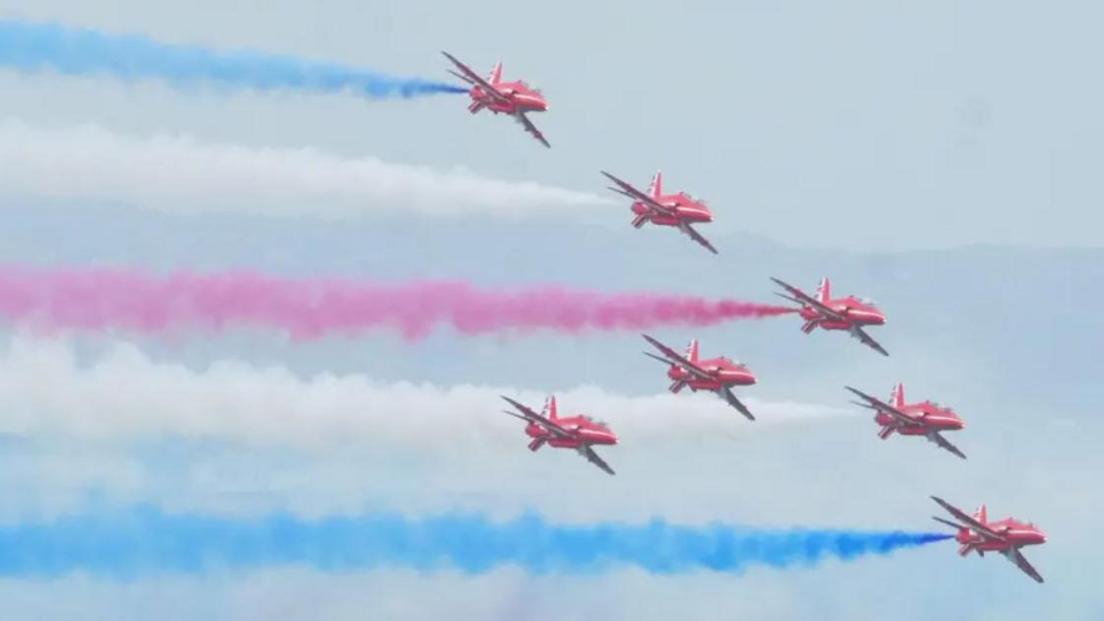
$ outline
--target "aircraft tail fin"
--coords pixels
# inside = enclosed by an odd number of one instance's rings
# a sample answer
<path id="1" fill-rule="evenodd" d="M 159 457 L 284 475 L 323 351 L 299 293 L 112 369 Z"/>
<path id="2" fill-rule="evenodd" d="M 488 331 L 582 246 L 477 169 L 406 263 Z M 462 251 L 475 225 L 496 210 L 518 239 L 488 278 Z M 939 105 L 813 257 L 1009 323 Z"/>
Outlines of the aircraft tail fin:
<path id="1" fill-rule="evenodd" d="M 546 401 L 544 411 L 545 416 L 551 420 L 557 420 L 558 416 L 556 399 L 554 395 L 550 395 Z"/>
<path id="2" fill-rule="evenodd" d="M 899 409 L 905 406 L 904 388 L 903 383 L 898 383 L 891 392 L 890 403 L 895 407 Z"/>
<path id="3" fill-rule="evenodd" d="M 648 189 L 648 194 L 655 199 L 662 195 L 662 171 L 657 171 L 653 177 Z"/>
<path id="4" fill-rule="evenodd" d="M 697 363 L 699 359 L 699 347 L 698 340 L 695 338 L 690 341 L 687 348 L 685 356 L 691 363 Z"/>
<path id="5" fill-rule="evenodd" d="M 829 278 L 825 277 L 821 279 L 816 292 L 816 297 L 819 302 L 825 303 L 829 301 L 831 296 L 831 287 Z"/>
<path id="6" fill-rule="evenodd" d="M 492 85 L 496 85 L 501 82 L 502 70 L 502 62 L 497 62 L 493 67 L 488 77 L 488 82 Z"/>
<path id="7" fill-rule="evenodd" d="M 545 438 L 534 438 L 528 445 L 529 450 L 535 452 L 541 448 L 546 442 Z"/>
<path id="8" fill-rule="evenodd" d="M 669 391 L 676 394 L 680 392 L 686 385 L 685 381 L 679 380 L 675 380 L 669 387 Z"/>
<path id="9" fill-rule="evenodd" d="M 895 431 L 895 427 L 891 425 L 885 425 L 879 430 L 878 437 L 884 440 L 888 438 Z"/>
<path id="10" fill-rule="evenodd" d="M 468 107 L 469 112 L 473 114 L 477 113 L 485 107 L 484 103 L 477 101 L 473 101 Z"/>
<path id="11" fill-rule="evenodd" d="M 975 512 L 973 517 L 983 524 L 987 524 L 987 508 L 985 504 L 981 504 Z"/>
<path id="12" fill-rule="evenodd" d="M 648 219 L 646 215 L 636 215 L 632 221 L 632 226 L 638 229 L 642 227 L 646 223 Z"/>

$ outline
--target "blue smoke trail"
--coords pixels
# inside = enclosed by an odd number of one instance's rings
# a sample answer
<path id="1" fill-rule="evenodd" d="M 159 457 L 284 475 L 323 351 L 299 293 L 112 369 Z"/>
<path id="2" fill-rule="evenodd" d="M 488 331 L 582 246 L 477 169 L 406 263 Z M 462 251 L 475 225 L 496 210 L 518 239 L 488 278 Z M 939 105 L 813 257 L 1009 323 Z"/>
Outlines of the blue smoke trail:
<path id="1" fill-rule="evenodd" d="M 398 566 L 423 570 L 454 568 L 467 573 L 481 573 L 503 565 L 516 565 L 532 573 L 597 571 L 628 564 L 660 575 L 702 569 L 734 573 L 756 563 L 781 568 L 797 565 L 811 565 L 828 558 L 848 560 L 871 554 L 884 554 L 949 538 L 946 534 L 803 529 L 780 531 L 742 528 L 720 524 L 698 527 L 672 525 L 660 520 L 637 526 L 608 523 L 584 526 L 550 525 L 536 515 L 526 515 L 506 523 L 495 523 L 479 515 L 447 515 L 414 520 L 390 513 L 307 521 L 283 513 L 250 520 L 189 515 L 167 515 L 155 509 L 141 508 L 108 515 L 68 517 L 46 523 L 0 526 L 0 576 L 57 575 L 79 570 L 124 577 L 150 572 L 199 572 L 216 567 L 253 568 L 292 564 L 308 565 L 327 572 Z"/>
<path id="2" fill-rule="evenodd" d="M 0 65 L 28 72 L 50 68 L 65 74 L 109 74 L 122 79 L 161 78 L 178 85 L 200 82 L 216 83 L 227 86 L 265 90 L 282 88 L 325 93 L 351 91 L 375 98 L 394 96 L 410 97 L 438 93 L 466 93 L 466 89 L 440 82 L 392 77 L 341 65 L 315 62 L 296 58 L 248 51 L 221 52 L 197 47 L 163 44 L 141 36 L 108 34 L 88 29 L 70 29 L 59 25 L 31 23 L 0 19 Z"/>

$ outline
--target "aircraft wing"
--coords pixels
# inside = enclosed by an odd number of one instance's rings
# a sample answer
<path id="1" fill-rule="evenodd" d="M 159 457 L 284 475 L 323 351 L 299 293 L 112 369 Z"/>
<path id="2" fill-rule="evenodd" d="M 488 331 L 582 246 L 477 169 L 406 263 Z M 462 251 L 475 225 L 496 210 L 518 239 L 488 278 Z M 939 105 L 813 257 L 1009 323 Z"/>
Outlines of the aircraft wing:
<path id="1" fill-rule="evenodd" d="M 831 308 L 797 288 L 771 276 L 772 281 L 781 286 L 793 297 L 781 296 L 795 302 L 812 307 L 827 317 L 839 321 L 847 321 L 847 317 Z"/>
<path id="2" fill-rule="evenodd" d="M 885 356 L 889 356 L 888 352 L 876 341 L 863 330 L 859 327 L 854 327 L 852 334 L 864 344 Z"/>
<path id="3" fill-rule="evenodd" d="M 956 518 L 973 530 L 985 537 L 999 541 L 1008 541 L 1005 537 L 956 507 L 938 497 L 932 496 L 931 498 Z"/>
<path id="4" fill-rule="evenodd" d="M 754 421 L 755 417 L 745 405 L 737 399 L 728 387 L 723 387 L 718 392 L 727 403 L 733 407 L 750 420 Z"/>
<path id="5" fill-rule="evenodd" d="M 1018 548 L 1011 548 L 1007 557 L 1022 571 L 1028 575 L 1038 583 L 1043 583 L 1044 579 L 1022 554 Z"/>
<path id="6" fill-rule="evenodd" d="M 940 447 L 965 460 L 966 456 L 956 447 L 936 431 L 928 436 Z"/>
<path id="7" fill-rule="evenodd" d="M 849 386 L 844 387 L 868 403 L 875 409 L 886 413 L 892 416 L 902 424 L 911 425 L 919 424 L 917 420 L 889 404 L 877 398 Z"/>
<path id="8" fill-rule="evenodd" d="M 718 254 L 718 252 L 709 241 L 688 224 L 684 224 L 681 228 L 692 239 L 707 249 L 714 254 Z"/>
<path id="9" fill-rule="evenodd" d="M 585 458 L 590 462 L 609 474 L 614 475 L 615 473 L 611 467 L 595 452 L 591 446 L 585 445 L 582 451 Z"/>
<path id="10" fill-rule="evenodd" d="M 530 408 L 508 397 L 502 396 L 503 399 L 519 410 L 523 414 L 519 417 L 531 422 L 540 425 L 560 437 L 567 438 L 575 437 L 575 434 L 551 420 L 537 413 Z"/>
<path id="11" fill-rule="evenodd" d="M 629 197 L 642 202 L 668 216 L 674 216 L 676 212 L 672 209 L 661 204 L 655 201 L 655 199 L 641 192 L 630 184 L 619 179 L 606 171 L 601 171 L 601 173 L 620 187 L 620 191 L 616 188 L 611 188 Z"/>
<path id="12" fill-rule="evenodd" d="M 692 374 L 701 379 L 710 380 L 714 377 L 669 347 L 661 343 L 655 339 L 647 335 L 642 335 L 645 339 L 655 347 L 668 358 L 668 363 L 677 365 L 682 367 Z"/>
<path id="13" fill-rule="evenodd" d="M 499 91 L 487 81 L 481 77 L 470 68 L 447 52 L 442 51 L 442 54 L 446 57 L 461 71 L 463 75 L 452 73 L 471 84 L 479 86 L 482 89 L 490 96 L 504 103 L 509 101 L 509 98 Z"/>
<path id="14" fill-rule="evenodd" d="M 528 133 L 529 133 L 546 147 L 550 148 L 550 145 L 538 128 L 530 121 L 524 113 L 518 112 L 515 117 Z"/>

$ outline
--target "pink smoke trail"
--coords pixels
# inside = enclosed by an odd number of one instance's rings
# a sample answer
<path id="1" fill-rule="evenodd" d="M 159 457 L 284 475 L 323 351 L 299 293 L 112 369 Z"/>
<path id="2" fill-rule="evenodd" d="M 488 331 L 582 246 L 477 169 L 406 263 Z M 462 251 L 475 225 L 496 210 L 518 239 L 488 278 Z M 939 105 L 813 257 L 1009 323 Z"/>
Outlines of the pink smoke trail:
<path id="1" fill-rule="evenodd" d="M 319 338 L 333 333 L 348 333 L 375 328 L 398 329 L 408 339 L 418 339 L 443 323 L 466 335 L 516 329 L 529 330 L 542 328 L 565 331 L 639 329 L 660 325 L 706 326 L 737 319 L 761 318 L 793 312 L 792 308 L 730 300 L 709 300 L 699 297 L 642 293 L 605 293 L 543 285 L 514 291 L 484 290 L 463 282 L 438 281 L 386 284 L 340 279 L 288 279 L 245 272 L 232 272 L 206 275 L 183 272 L 160 276 L 129 269 L 79 269 L 51 270 L 0 266 L 0 315 L 6 320 L 52 330 L 96 330 L 121 329 L 155 334 L 175 328 L 199 328 L 217 331 L 228 327 L 257 326 L 286 330 L 295 339 Z"/>

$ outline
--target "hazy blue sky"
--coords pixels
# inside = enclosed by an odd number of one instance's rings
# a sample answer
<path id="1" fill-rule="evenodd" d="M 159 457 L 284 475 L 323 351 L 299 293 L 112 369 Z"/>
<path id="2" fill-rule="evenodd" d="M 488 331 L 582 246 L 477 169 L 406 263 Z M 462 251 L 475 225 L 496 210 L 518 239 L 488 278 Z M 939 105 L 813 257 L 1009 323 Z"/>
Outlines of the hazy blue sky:
<path id="1" fill-rule="evenodd" d="M 0 3 L 0 16 L 45 19 L 187 43 L 260 49 L 334 60 L 400 74 L 446 78 L 442 48 L 483 69 L 503 59 L 507 77 L 522 76 L 543 89 L 553 108 L 535 119 L 554 146 L 545 151 L 508 120 L 468 115 L 459 96 L 376 102 L 355 97 L 180 91 L 162 84 L 0 72 L 4 117 L 62 130 L 86 122 L 138 138 L 161 130 L 253 147 L 301 147 L 447 170 L 460 165 L 484 176 L 601 193 L 603 168 L 643 184 L 660 167 L 669 185 L 708 199 L 719 220 L 702 229 L 722 251 L 714 258 L 672 231 L 632 230 L 625 205 L 515 218 L 381 215 L 339 223 L 239 215 L 180 216 L 134 210 L 131 205 L 0 193 L 8 224 L 0 242 L 0 261 L 55 265 L 122 264 L 161 269 L 251 267 L 284 274 L 340 274 L 382 278 L 444 277 L 507 285 L 544 281 L 606 289 L 653 289 L 768 300 L 770 275 L 809 287 L 830 274 L 838 291 L 873 296 L 891 317 L 876 335 L 893 355 L 883 360 L 840 334 L 804 336 L 785 319 L 657 334 L 674 343 L 699 335 L 704 350 L 742 358 L 762 377 L 747 394 L 762 401 L 845 407 L 844 383 L 884 394 L 893 382 L 956 407 L 970 425 L 954 439 L 971 459 L 960 463 L 922 441 L 878 441 L 866 415 L 783 422 L 721 420 L 715 432 L 663 435 L 608 412 L 596 413 L 640 438 L 605 452 L 619 476 L 601 479 L 574 455 L 530 453 L 496 420 L 485 437 L 477 414 L 434 452 L 364 441 L 321 452 L 214 435 L 161 433 L 122 443 L 51 431 L 0 379 L 0 518 L 8 520 L 135 502 L 235 514 L 282 508 L 310 515 L 388 507 L 409 510 L 466 508 L 508 515 L 529 507 L 566 520 L 669 518 L 690 521 L 930 529 L 933 492 L 969 507 L 986 500 L 993 518 L 1011 514 L 1040 523 L 1052 541 L 1026 553 L 1049 582 L 1036 586 L 1001 558 L 958 559 L 951 544 L 811 569 L 654 577 L 630 569 L 598 577 L 529 577 L 510 569 L 480 577 L 388 571 L 330 575 L 306 569 L 116 580 L 79 575 L 47 580 L 0 579 L 0 609 L 5 617 L 80 619 L 711 619 L 721 615 L 773 619 L 1099 619 L 1100 546 L 1087 507 L 1101 503 L 1097 360 L 1104 338 L 1099 285 L 1104 279 L 1100 215 L 1104 88 L 1095 77 L 1104 47 L 1097 33 L 1104 9 L 1092 3 L 816 2 L 558 3 L 195 0 L 187 3 L 38 0 Z M 617 395 L 648 396 L 666 386 L 635 334 L 463 338 L 446 332 L 411 345 L 380 335 L 298 344 L 263 331 L 139 340 L 125 334 L 43 341 L 7 330 L 0 369 L 53 368 L 70 348 L 88 365 L 120 342 L 135 343 L 152 364 L 182 364 L 197 374 L 221 359 L 288 368 L 303 382 L 321 373 L 362 374 L 379 381 L 507 387 L 538 393 L 589 385 Z"/>

